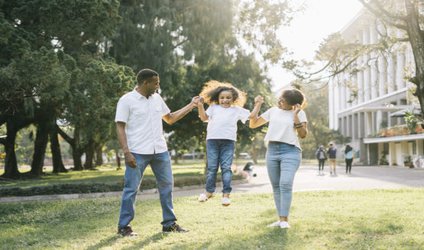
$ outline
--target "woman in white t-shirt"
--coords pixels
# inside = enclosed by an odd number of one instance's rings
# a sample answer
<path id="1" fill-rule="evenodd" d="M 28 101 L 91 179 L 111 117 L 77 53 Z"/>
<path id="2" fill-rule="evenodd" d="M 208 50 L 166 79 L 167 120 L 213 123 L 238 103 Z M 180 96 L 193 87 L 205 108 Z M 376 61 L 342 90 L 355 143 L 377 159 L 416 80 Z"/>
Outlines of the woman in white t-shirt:
<path id="1" fill-rule="evenodd" d="M 223 83 L 216 81 L 208 81 L 200 94 L 201 98 L 202 97 L 198 105 L 199 116 L 202 121 L 208 122 L 206 143 L 207 159 L 206 193 L 201 193 L 198 200 L 202 202 L 206 201 L 212 196 L 215 191 L 216 185 L 216 179 L 218 168 L 220 165 L 223 185 L 223 191 L 222 205 L 226 206 L 230 205 L 231 201 L 229 197 L 232 190 L 231 184 L 232 176 L 232 172 L 231 168 L 234 154 L 237 128 L 237 123 L 240 119 L 244 124 L 251 114 L 249 110 L 242 108 L 246 99 L 246 94 L 228 83 Z M 211 106 L 205 111 L 203 104 L 205 102 Z"/>
<path id="2" fill-rule="evenodd" d="M 265 141 L 269 142 L 266 157 L 268 174 L 272 185 L 275 203 L 279 220 L 269 225 L 272 227 L 289 228 L 288 217 L 292 199 L 292 189 L 294 177 L 300 165 L 301 159 L 301 149 L 298 138 L 305 138 L 307 134 L 307 119 L 303 108 L 305 101 L 303 93 L 295 89 L 289 89 L 283 91 L 279 99 L 278 107 L 272 107 L 259 117 L 258 116 L 259 111 L 264 99 L 260 96 L 255 97 L 255 105 L 250 117 L 249 128 L 257 128 L 269 122 L 267 133 L 265 137 Z"/>

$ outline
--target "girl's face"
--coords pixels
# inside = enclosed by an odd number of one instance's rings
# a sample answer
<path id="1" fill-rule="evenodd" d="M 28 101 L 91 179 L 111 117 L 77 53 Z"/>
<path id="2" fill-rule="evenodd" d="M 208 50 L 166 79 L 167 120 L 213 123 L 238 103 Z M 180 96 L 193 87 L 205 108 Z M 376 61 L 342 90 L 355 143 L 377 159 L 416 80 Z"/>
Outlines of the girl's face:
<path id="1" fill-rule="evenodd" d="M 285 110 L 291 110 L 293 109 L 293 105 L 288 104 L 284 98 L 282 97 L 280 97 L 278 103 L 279 108 Z"/>
<path id="2" fill-rule="evenodd" d="M 219 95 L 219 105 L 223 106 L 222 107 L 226 108 L 230 107 L 233 103 L 233 96 L 231 92 L 229 91 L 221 91 Z"/>

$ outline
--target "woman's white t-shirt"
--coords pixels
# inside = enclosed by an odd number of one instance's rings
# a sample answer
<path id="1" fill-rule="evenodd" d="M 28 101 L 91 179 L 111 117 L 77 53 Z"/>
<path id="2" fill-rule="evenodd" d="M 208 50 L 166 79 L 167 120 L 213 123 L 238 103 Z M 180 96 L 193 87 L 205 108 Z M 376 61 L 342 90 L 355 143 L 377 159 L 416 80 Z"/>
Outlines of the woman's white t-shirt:
<path id="1" fill-rule="evenodd" d="M 276 107 L 272 107 L 262 114 L 260 117 L 269 122 L 268 129 L 267 133 L 265 137 L 265 141 L 273 141 L 282 142 L 293 145 L 301 149 L 296 130 L 294 126 L 294 111 L 290 110 L 284 110 L 280 108 Z M 307 121 L 305 112 L 302 109 L 298 114 L 299 121 L 302 123 Z"/>
<path id="2" fill-rule="evenodd" d="M 236 141 L 237 123 L 240 119 L 244 124 L 250 115 L 250 111 L 241 107 L 233 106 L 226 108 L 216 104 L 212 104 L 206 111 L 208 118 L 207 135 L 207 139 L 226 139 Z"/>

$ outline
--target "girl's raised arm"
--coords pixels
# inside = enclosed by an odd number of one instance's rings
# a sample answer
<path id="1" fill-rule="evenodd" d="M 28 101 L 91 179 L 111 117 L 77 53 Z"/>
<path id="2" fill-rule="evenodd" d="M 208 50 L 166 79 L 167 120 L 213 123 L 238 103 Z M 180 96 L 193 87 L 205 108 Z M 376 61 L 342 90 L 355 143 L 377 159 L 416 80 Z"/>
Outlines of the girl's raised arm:
<path id="1" fill-rule="evenodd" d="M 208 117 L 204 108 L 204 100 L 201 96 L 198 103 L 198 108 L 199 118 L 204 122 L 206 122 L 208 119 Z"/>

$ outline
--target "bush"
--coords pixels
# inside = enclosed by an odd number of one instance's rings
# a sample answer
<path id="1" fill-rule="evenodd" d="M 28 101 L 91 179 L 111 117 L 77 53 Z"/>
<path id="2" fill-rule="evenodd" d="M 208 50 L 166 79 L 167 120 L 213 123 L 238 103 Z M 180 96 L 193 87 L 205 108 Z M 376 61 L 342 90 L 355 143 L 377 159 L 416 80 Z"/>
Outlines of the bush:
<path id="1" fill-rule="evenodd" d="M 21 196 L 47 195 L 60 194 L 73 194 L 90 193 L 107 192 L 122 191 L 123 187 L 123 181 L 118 182 L 110 183 L 74 183 L 58 184 L 46 186 L 38 186 L 26 188 L 12 187 L 14 188 L 0 188 L 0 197 Z M 205 180 L 204 176 L 196 176 L 194 177 L 182 177 L 174 179 L 174 186 L 179 187 L 195 185 L 205 185 Z M 140 190 L 144 190 L 149 189 L 156 188 L 156 181 L 154 177 L 144 177 L 141 185 Z M 242 177 L 238 175 L 233 175 L 233 179 L 242 179 Z M 220 182 L 221 180 L 220 176 L 217 177 L 217 182 Z"/>

